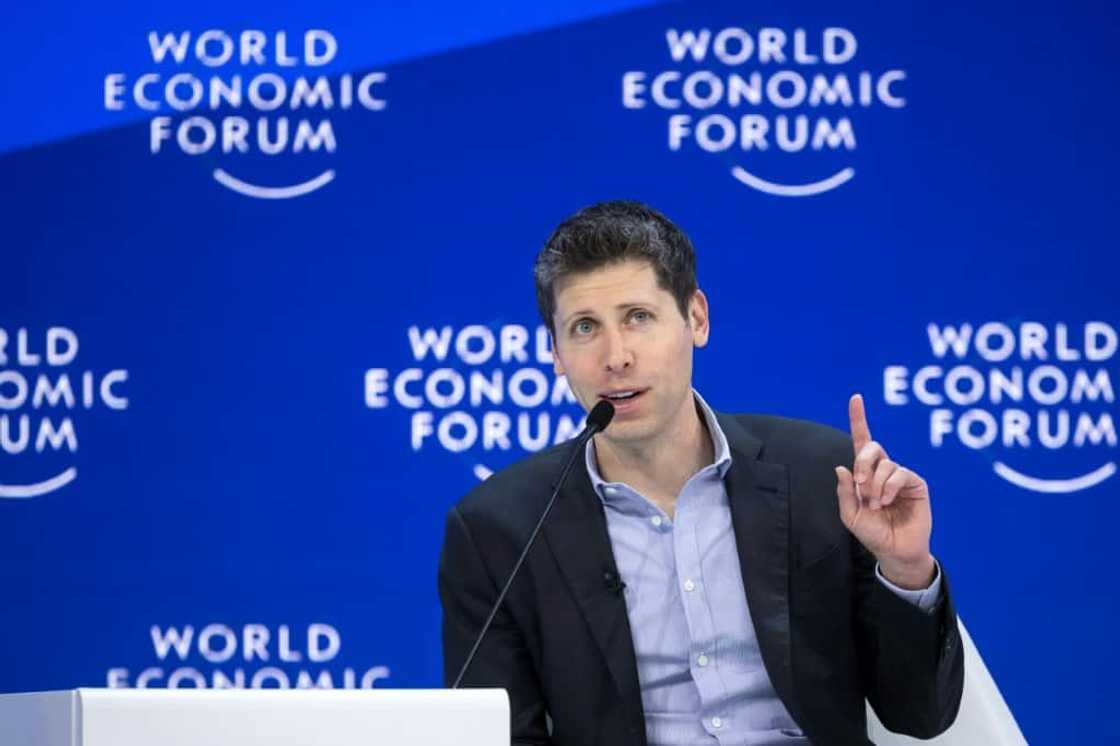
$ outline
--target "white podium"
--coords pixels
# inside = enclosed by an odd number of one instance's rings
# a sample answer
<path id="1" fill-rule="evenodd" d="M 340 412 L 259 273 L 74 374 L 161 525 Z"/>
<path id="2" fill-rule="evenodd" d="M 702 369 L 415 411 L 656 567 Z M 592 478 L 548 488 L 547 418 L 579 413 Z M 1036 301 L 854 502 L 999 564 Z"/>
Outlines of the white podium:
<path id="1" fill-rule="evenodd" d="M 510 743 L 510 714 L 506 691 L 499 689 L 438 690 L 339 690 L 317 689 L 286 690 L 198 689 L 78 689 L 67 691 L 0 695 L 0 742 L 5 746 L 397 746 L 505 746 Z"/>

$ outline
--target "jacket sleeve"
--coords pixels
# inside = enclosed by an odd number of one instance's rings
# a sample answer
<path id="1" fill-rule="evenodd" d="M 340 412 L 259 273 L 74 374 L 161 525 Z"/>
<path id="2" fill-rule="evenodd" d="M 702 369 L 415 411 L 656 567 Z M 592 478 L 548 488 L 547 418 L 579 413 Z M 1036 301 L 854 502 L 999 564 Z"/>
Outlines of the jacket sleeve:
<path id="1" fill-rule="evenodd" d="M 861 673 L 867 697 L 883 725 L 892 731 L 920 738 L 931 738 L 947 730 L 957 717 L 963 688 L 963 650 L 947 577 L 942 566 L 940 598 L 928 613 L 893 593 L 875 577 L 875 558 L 853 537 L 852 546 L 856 588 L 856 631 Z"/>
<path id="2" fill-rule="evenodd" d="M 506 579 L 492 577 L 469 526 L 456 506 L 449 511 L 444 542 L 439 564 L 438 585 L 443 612 L 442 629 L 445 685 L 451 687 Z M 524 635 L 503 604 L 498 611 L 460 686 L 505 688 L 510 698 L 512 745 L 517 746 L 550 745 L 546 720 L 546 709 L 539 682 Z"/>

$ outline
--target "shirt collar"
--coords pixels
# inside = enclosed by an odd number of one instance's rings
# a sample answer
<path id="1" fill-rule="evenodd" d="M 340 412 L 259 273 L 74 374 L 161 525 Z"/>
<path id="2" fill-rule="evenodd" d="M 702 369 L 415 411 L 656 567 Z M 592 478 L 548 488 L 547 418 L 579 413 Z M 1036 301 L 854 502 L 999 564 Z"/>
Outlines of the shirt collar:
<path id="1" fill-rule="evenodd" d="M 694 388 L 692 392 L 696 404 L 704 418 L 708 432 L 712 440 L 714 457 L 712 465 L 717 469 L 720 479 L 724 477 L 732 462 L 731 455 L 727 439 L 717 420 L 714 412 Z M 605 499 L 604 487 L 609 484 L 602 477 L 598 469 L 594 443 L 594 439 L 589 439 L 585 448 L 585 460 L 588 473 L 594 489 L 601 499 Z"/>

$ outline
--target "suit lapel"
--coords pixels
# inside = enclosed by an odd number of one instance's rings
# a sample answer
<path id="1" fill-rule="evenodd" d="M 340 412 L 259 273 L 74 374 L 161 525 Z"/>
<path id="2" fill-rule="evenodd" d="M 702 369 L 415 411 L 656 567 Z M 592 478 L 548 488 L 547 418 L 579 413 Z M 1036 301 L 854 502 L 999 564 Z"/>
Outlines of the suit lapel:
<path id="1" fill-rule="evenodd" d="M 623 595 L 608 590 L 604 573 L 618 574 L 602 505 L 591 484 L 584 462 L 580 457 L 574 467 L 542 532 L 590 628 L 591 634 L 606 660 L 607 666 L 623 700 L 640 729 L 643 744 L 645 731 L 635 655 L 625 602 Z"/>
<path id="2" fill-rule="evenodd" d="M 796 699 L 792 674 L 789 564 L 790 544 L 789 476 L 786 466 L 760 460 L 763 444 L 730 415 L 716 413 L 732 452 L 732 463 L 724 479 L 748 605 L 764 664 L 776 692 L 797 721 L 799 706 Z"/>

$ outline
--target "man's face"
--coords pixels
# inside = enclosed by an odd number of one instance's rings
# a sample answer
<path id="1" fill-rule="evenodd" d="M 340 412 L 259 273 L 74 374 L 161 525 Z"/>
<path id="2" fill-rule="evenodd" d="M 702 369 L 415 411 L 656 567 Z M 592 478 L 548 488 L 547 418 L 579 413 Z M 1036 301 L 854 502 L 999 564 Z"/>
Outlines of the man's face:
<path id="1" fill-rule="evenodd" d="M 619 444 L 638 445 L 675 432 L 689 416 L 695 416 L 691 393 L 692 348 L 706 345 L 708 334 L 707 301 L 699 290 L 690 301 L 688 318 L 683 318 L 672 294 L 658 285 L 656 274 L 650 262 L 629 260 L 563 278 L 555 287 L 554 348 L 555 372 L 567 375 L 569 384 L 582 406 L 589 411 L 602 399 L 609 399 L 615 407 L 615 416 L 602 437 Z"/>

